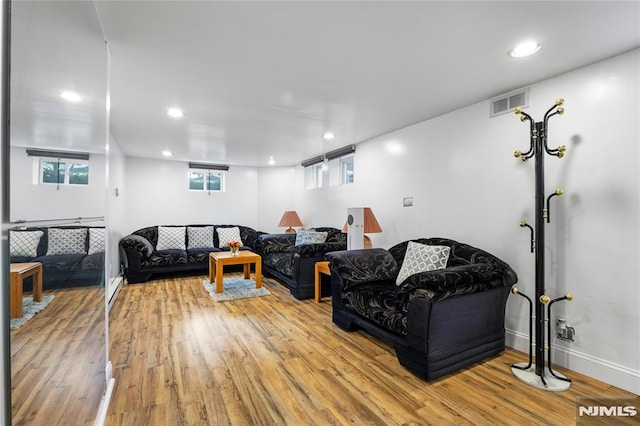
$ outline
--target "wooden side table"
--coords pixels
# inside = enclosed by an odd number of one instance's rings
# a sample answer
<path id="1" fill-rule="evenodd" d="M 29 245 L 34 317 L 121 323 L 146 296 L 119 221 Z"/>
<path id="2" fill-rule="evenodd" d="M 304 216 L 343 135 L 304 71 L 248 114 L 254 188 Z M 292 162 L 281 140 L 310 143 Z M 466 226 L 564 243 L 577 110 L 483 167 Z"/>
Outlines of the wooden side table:
<path id="1" fill-rule="evenodd" d="M 321 261 L 315 263 L 315 302 L 320 304 L 321 296 L 321 275 L 319 274 L 331 275 L 329 267 L 329 261 Z"/>
<path id="2" fill-rule="evenodd" d="M 43 271 L 41 262 L 29 262 L 27 263 L 16 263 L 10 264 L 10 318 L 20 318 L 23 314 L 22 302 L 23 294 L 23 282 L 26 277 L 33 276 L 33 300 L 36 302 L 42 302 L 43 283 L 42 285 Z"/>

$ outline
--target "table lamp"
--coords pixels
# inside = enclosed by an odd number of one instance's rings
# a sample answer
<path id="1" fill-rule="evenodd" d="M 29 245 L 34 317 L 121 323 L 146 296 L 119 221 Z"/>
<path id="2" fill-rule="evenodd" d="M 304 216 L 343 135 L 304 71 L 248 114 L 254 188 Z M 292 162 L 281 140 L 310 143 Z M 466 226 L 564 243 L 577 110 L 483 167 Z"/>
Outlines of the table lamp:
<path id="1" fill-rule="evenodd" d="M 290 227 L 284 233 L 296 233 L 296 230 L 291 227 L 296 226 L 304 226 L 300 219 L 296 211 L 285 211 L 279 223 L 278 227 Z"/>

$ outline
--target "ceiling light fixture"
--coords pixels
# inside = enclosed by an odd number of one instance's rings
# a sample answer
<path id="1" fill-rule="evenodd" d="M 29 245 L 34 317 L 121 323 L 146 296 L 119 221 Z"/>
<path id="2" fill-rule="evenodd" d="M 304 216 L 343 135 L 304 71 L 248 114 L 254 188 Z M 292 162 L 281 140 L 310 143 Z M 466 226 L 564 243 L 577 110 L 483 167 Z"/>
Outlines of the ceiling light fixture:
<path id="1" fill-rule="evenodd" d="M 323 140 L 324 139 L 327 140 L 331 140 L 335 138 L 335 137 L 334 133 L 330 132 L 327 132 L 322 135 Z"/>
<path id="2" fill-rule="evenodd" d="M 508 52 L 510 56 L 516 58 L 525 57 L 531 55 L 535 53 L 541 49 L 541 45 L 537 42 L 533 41 L 528 41 L 521 43 Z"/>
<path id="3" fill-rule="evenodd" d="M 64 91 L 60 93 L 60 97 L 70 102 L 74 102 L 75 103 L 80 102 L 84 99 L 77 93 L 72 91 Z"/>
<path id="4" fill-rule="evenodd" d="M 167 157 L 171 157 L 173 155 L 171 151 L 167 150 L 164 150 L 162 153 L 163 156 Z"/>
<path id="5" fill-rule="evenodd" d="M 169 108 L 167 112 L 168 115 L 175 118 L 180 118 L 184 116 L 184 115 L 183 111 L 177 108 Z"/>
<path id="6" fill-rule="evenodd" d="M 274 156 L 270 156 L 270 158 L 268 162 L 269 165 L 275 165 L 275 161 L 273 157 Z"/>

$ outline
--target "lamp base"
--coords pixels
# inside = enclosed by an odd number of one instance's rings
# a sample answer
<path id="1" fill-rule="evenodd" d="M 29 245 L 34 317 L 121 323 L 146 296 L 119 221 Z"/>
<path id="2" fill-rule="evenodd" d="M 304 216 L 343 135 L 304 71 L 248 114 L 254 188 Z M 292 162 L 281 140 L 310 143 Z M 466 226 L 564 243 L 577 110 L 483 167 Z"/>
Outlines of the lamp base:
<path id="1" fill-rule="evenodd" d="M 285 232 L 285 233 L 290 234 L 297 234 L 296 230 L 291 227 L 289 227 Z"/>
<path id="2" fill-rule="evenodd" d="M 372 247 L 372 243 L 370 238 L 366 235 L 364 235 L 364 249 L 371 249 Z"/>

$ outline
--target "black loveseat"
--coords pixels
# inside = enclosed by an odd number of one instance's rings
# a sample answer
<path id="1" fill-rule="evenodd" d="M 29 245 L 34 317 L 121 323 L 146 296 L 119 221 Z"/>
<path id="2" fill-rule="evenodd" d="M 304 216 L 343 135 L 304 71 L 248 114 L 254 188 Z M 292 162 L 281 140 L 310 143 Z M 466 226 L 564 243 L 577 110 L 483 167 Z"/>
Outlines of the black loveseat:
<path id="1" fill-rule="evenodd" d="M 328 227 L 320 227 L 311 229 L 317 232 L 327 232 L 327 237 L 324 243 L 296 245 L 296 234 L 266 234 L 260 236 L 260 253 L 262 257 L 263 274 L 275 278 L 289 288 L 291 295 L 300 300 L 314 297 L 315 285 L 315 266 L 316 262 L 327 260 L 323 257 L 327 252 L 346 249 L 346 236 L 339 229 Z M 330 278 L 323 275 L 322 294 L 326 296 L 331 294 Z"/>
<path id="2" fill-rule="evenodd" d="M 420 244 L 450 247 L 450 254 L 445 267 L 434 271 L 422 272 L 409 276 L 400 285 L 396 285 L 396 278 L 403 263 L 409 241 L 403 242 L 387 250 L 377 249 L 332 252 L 325 255 L 330 263 L 332 286 L 333 323 L 346 330 L 361 328 L 391 344 L 394 348 L 400 364 L 423 379 L 432 380 L 502 352 L 505 346 L 504 320 L 506 300 L 511 287 L 518 280 L 515 272 L 503 261 L 484 251 L 468 245 L 444 238 L 412 240 Z"/>
<path id="3" fill-rule="evenodd" d="M 39 262 L 43 265 L 43 289 L 49 289 L 82 286 L 104 285 L 105 233 L 105 227 L 83 226 L 73 226 L 37 227 L 25 227 L 11 229 L 9 233 L 10 255 L 10 263 Z M 25 285 L 27 289 L 31 288 L 32 278 L 25 279 Z"/>
<path id="4" fill-rule="evenodd" d="M 259 237 L 262 233 L 252 228 L 239 225 L 216 225 L 199 224 L 195 225 L 180 225 L 160 226 L 164 228 L 182 229 L 182 248 L 176 248 L 158 249 L 159 226 L 153 226 L 140 229 L 122 238 L 119 243 L 121 265 L 128 283 L 138 283 L 147 281 L 155 274 L 165 274 L 185 272 L 203 272 L 208 270 L 208 258 L 210 252 L 230 250 L 226 245 L 220 243 L 218 229 L 238 228 L 242 245 L 241 250 L 250 250 L 258 253 Z M 203 229 L 209 227 L 212 231 L 211 238 L 206 241 L 193 245 L 189 238 L 190 232 Z"/>

